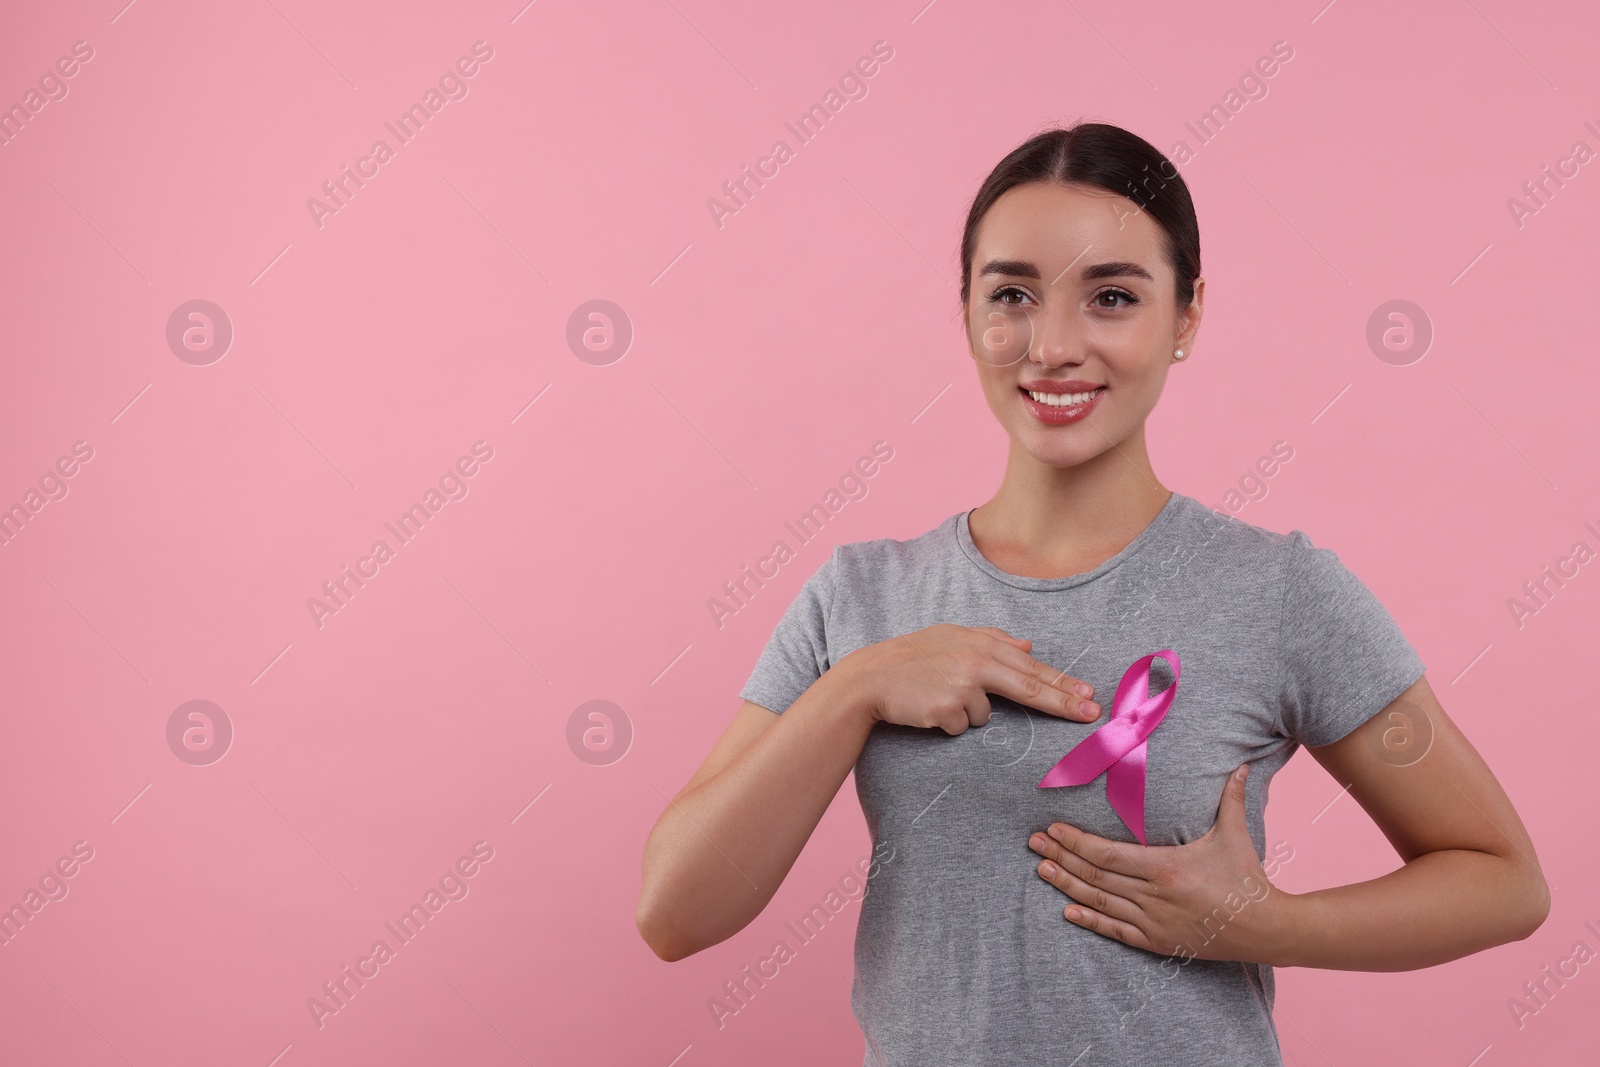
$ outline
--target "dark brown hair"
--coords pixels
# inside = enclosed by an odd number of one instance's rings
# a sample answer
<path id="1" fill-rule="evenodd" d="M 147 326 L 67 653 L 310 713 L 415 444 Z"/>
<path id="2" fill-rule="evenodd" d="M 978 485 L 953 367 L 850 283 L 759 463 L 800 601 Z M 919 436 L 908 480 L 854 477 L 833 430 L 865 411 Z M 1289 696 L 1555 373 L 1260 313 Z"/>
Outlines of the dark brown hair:
<path id="1" fill-rule="evenodd" d="M 997 200 L 1011 188 L 1031 182 L 1077 183 L 1094 186 L 1131 199 L 1165 231 L 1165 255 L 1176 277 L 1176 302 L 1179 312 L 1189 307 L 1194 295 L 1193 280 L 1200 275 L 1200 249 L 1198 225 L 1190 193 L 1175 166 L 1147 141 L 1124 129 L 1110 124 L 1080 122 L 1070 127 L 1051 129 L 1036 135 L 1007 154 L 988 175 L 975 197 L 967 215 L 961 246 L 962 278 L 960 297 L 963 310 L 968 302 L 978 224 Z"/>

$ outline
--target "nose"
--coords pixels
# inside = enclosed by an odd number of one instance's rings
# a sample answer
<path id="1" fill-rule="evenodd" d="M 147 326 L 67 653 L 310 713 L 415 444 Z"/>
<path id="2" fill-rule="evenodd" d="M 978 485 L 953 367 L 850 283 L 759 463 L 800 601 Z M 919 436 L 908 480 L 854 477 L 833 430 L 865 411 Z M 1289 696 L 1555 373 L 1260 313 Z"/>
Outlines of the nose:
<path id="1" fill-rule="evenodd" d="M 1083 363 L 1083 341 L 1077 330 L 1077 321 L 1073 307 L 1057 301 L 1032 316 L 1033 335 L 1028 354 L 1029 359 L 1045 367 L 1052 367 Z"/>

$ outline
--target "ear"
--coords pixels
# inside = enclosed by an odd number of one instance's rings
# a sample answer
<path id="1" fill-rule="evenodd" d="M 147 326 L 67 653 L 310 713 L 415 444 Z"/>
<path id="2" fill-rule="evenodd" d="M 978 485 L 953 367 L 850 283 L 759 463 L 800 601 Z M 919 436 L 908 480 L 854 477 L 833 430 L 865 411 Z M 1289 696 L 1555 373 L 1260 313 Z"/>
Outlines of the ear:
<path id="1" fill-rule="evenodd" d="M 1204 293 L 1205 283 L 1203 277 L 1197 276 L 1193 280 L 1193 296 L 1189 306 L 1179 312 L 1177 333 L 1174 339 L 1174 347 L 1182 347 L 1188 354 L 1192 349 L 1197 331 L 1204 312 Z"/>

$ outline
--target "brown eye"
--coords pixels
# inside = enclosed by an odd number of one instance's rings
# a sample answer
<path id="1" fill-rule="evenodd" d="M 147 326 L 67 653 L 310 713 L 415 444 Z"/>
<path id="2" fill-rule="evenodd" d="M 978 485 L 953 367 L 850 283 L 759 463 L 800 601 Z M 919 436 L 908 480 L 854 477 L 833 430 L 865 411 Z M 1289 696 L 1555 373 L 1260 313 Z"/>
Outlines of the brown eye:
<path id="1" fill-rule="evenodd" d="M 1094 299 L 1098 301 L 1108 297 L 1115 298 L 1119 297 L 1127 301 L 1127 305 L 1119 305 L 1115 303 L 1100 303 L 1096 305 L 1110 310 L 1119 306 L 1131 306 L 1139 303 L 1139 299 L 1123 290 L 1113 288 L 1104 290 L 1097 294 Z"/>

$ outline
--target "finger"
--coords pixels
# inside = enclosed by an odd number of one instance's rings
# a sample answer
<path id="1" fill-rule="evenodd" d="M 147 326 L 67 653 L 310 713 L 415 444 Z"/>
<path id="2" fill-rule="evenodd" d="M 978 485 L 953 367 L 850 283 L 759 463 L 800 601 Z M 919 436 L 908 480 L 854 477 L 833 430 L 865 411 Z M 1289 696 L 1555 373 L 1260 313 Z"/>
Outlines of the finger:
<path id="1" fill-rule="evenodd" d="M 1029 845 L 1031 849 L 1084 884 L 1134 902 L 1139 902 L 1152 887 L 1145 879 L 1132 877 L 1095 865 L 1080 855 L 1064 847 L 1045 834 L 1037 833 L 1030 838 Z M 1083 900 L 1089 905 L 1099 907 L 1091 900 Z"/>
<path id="2" fill-rule="evenodd" d="M 970 691 L 964 704 L 964 709 L 971 725 L 976 726 L 988 725 L 992 717 L 992 705 L 983 691 L 974 689 Z"/>
<path id="3" fill-rule="evenodd" d="M 1099 913 L 1137 925 L 1144 915 L 1143 910 L 1132 900 L 1108 891 L 1103 887 L 1086 882 L 1067 869 L 1047 859 L 1040 862 L 1036 868 L 1037 873 L 1054 887 L 1071 897 L 1072 901 Z"/>
<path id="4" fill-rule="evenodd" d="M 1029 655 L 1025 654 L 1021 656 L 1007 656 L 1004 660 L 1014 667 L 1039 679 L 1054 688 L 1076 695 L 1085 699 L 1092 699 L 1094 694 L 1094 686 L 1085 680 L 1071 675 Z"/>
<path id="5" fill-rule="evenodd" d="M 992 716 L 992 708 L 986 695 L 979 688 L 968 686 L 960 690 L 962 702 L 940 712 L 931 726 L 936 726 L 950 736 L 961 736 L 971 727 L 986 725 Z"/>
<path id="6" fill-rule="evenodd" d="M 1077 678 L 1068 678 L 1053 667 L 1019 653 L 1023 660 L 1015 665 L 995 656 L 994 669 L 987 674 L 986 683 L 988 690 L 1057 717 L 1088 723 L 1099 717 L 1102 708 L 1087 696 L 1094 691 L 1088 683 L 1078 683 Z M 1061 678 L 1059 685 L 1051 685 L 1056 678 Z"/>
<path id="7" fill-rule="evenodd" d="M 1246 809 L 1246 781 L 1249 770 L 1249 763 L 1241 765 L 1229 778 L 1224 788 L 1216 824 L 1227 830 L 1248 832 Z"/>
<path id="8" fill-rule="evenodd" d="M 1093 687 L 1087 683 L 1059 671 L 1016 649 L 997 644 L 993 650 L 994 671 L 985 680 L 993 691 L 1020 703 L 1060 717 L 1086 722 L 1095 720 L 1101 714 L 1100 706 L 1092 701 Z"/>
<path id="9" fill-rule="evenodd" d="M 1141 930 L 1129 923 L 1103 914 L 1080 905 L 1071 905 L 1063 911 L 1068 920 L 1102 935 L 1148 951 L 1157 951 Z"/>
<path id="10" fill-rule="evenodd" d="M 1147 872 L 1147 867 L 1139 862 L 1139 853 L 1149 849 L 1110 840 L 1090 834 L 1067 823 L 1052 823 L 1047 830 L 1048 835 L 1065 848 L 1098 867 L 1147 882 L 1152 881 Z"/>

